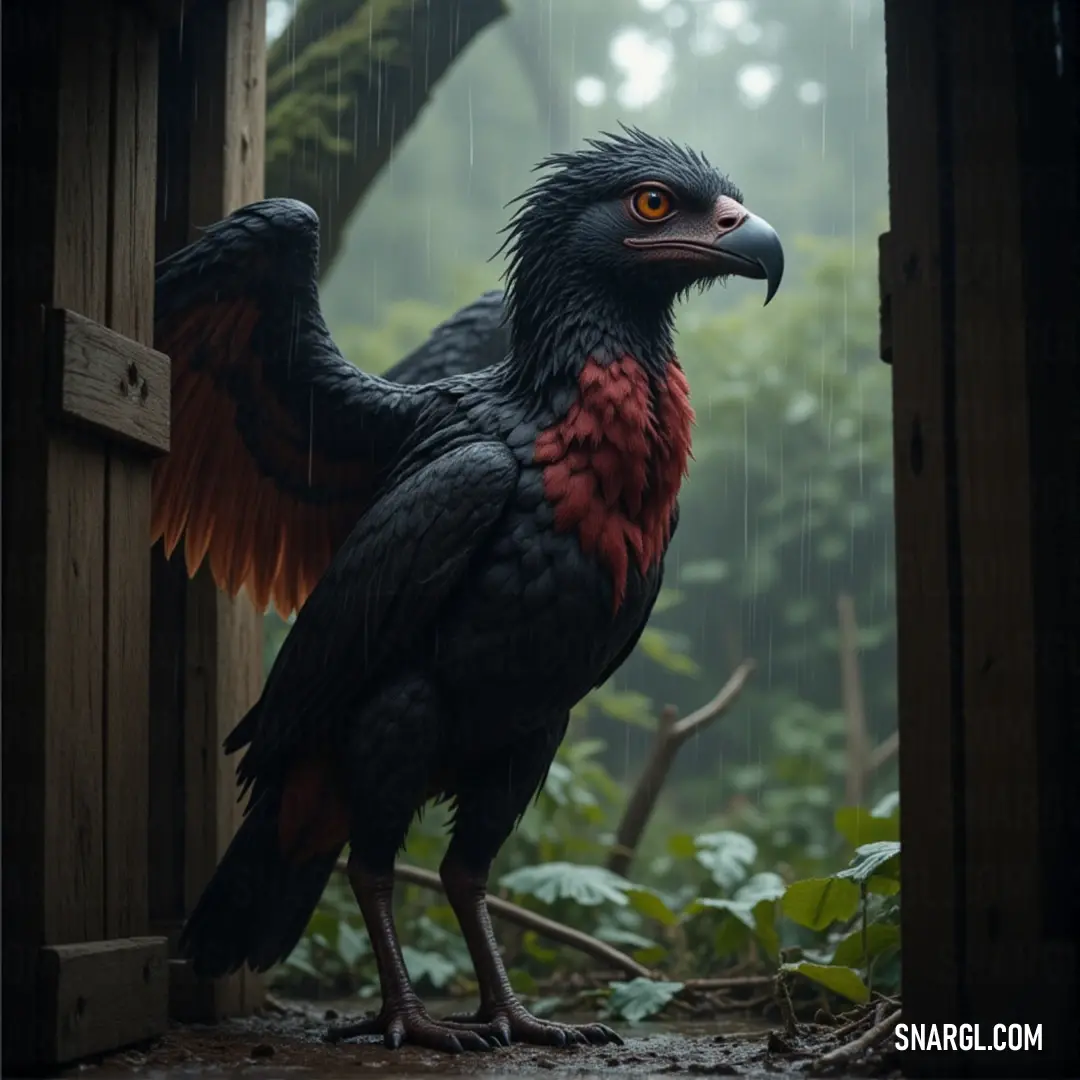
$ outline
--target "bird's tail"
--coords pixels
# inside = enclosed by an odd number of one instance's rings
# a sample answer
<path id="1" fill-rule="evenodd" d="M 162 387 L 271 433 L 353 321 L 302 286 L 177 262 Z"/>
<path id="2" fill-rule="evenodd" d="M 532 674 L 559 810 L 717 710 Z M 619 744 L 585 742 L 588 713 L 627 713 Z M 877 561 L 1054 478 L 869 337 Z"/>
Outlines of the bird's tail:
<path id="1" fill-rule="evenodd" d="M 192 960 L 195 974 L 200 977 L 219 977 L 237 970 L 245 963 L 254 971 L 264 971 L 287 957 L 298 942 L 322 894 L 341 849 L 314 853 L 301 861 L 287 857 L 280 842 L 281 795 L 269 789 L 263 792 L 249 811 L 183 929 L 179 944 L 181 953 Z"/>

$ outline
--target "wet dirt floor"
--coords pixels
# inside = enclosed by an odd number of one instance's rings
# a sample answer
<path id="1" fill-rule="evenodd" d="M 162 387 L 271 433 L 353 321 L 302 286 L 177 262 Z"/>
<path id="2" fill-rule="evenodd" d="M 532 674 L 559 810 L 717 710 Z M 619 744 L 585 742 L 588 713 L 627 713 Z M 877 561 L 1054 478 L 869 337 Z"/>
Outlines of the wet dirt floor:
<path id="1" fill-rule="evenodd" d="M 336 1080 L 355 1077 L 361 1069 L 397 1079 L 427 1076 L 547 1077 L 658 1076 L 662 1075 L 771 1077 L 805 1075 L 822 1052 L 838 1045 L 829 1033 L 808 1030 L 794 1038 L 766 1028 L 760 1020 L 722 1020 L 678 1026 L 620 1025 L 626 1044 L 620 1047 L 553 1049 L 521 1046 L 484 1053 L 452 1056 L 410 1047 L 388 1052 L 376 1038 L 329 1045 L 322 1040 L 327 1024 L 325 1006 L 235 1020 L 212 1027 L 177 1025 L 152 1045 L 115 1054 L 99 1062 L 68 1069 L 63 1077 L 102 1080 L 135 1077 L 144 1080 L 186 1080 L 191 1077 L 218 1077 L 224 1080 L 286 1080 L 292 1076 Z M 832 1075 L 863 1076 L 899 1075 L 880 1059 Z"/>

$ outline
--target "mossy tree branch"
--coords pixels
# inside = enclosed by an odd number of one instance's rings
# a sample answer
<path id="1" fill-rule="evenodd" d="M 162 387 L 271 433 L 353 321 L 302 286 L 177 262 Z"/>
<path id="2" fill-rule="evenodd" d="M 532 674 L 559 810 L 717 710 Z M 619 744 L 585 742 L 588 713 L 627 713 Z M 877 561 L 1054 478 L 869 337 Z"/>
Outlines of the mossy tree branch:
<path id="1" fill-rule="evenodd" d="M 344 227 L 383 166 L 429 100 L 434 87 L 468 45 L 483 30 L 507 13 L 503 0 L 300 0 L 290 25 L 269 49 L 267 63 L 266 195 L 300 198 L 318 211 L 322 225 L 321 274 L 327 273 L 340 249 Z"/>

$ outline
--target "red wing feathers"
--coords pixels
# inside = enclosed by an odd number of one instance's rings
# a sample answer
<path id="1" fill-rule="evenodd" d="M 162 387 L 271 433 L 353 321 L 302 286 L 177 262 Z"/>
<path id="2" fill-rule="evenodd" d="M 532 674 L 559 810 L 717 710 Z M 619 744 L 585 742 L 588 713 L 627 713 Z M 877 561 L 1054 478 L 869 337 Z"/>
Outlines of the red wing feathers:
<path id="1" fill-rule="evenodd" d="M 363 510 L 372 487 L 371 471 L 363 462 L 330 460 L 313 444 L 309 424 L 299 424 L 293 411 L 284 408 L 264 378 L 264 365 L 251 340 L 262 314 L 252 299 L 200 303 L 165 318 L 157 327 L 156 346 L 173 359 L 172 451 L 154 467 L 152 540 L 163 539 L 168 556 L 184 537 L 187 569 L 192 576 L 207 556 L 215 582 L 232 596 L 245 587 L 260 610 L 272 602 L 283 616 L 300 608 Z M 293 392 L 305 393 L 300 383 Z M 300 402 L 294 412 L 305 412 Z"/>
<path id="2" fill-rule="evenodd" d="M 278 839 L 280 852 L 292 865 L 300 865 L 315 857 L 332 854 L 341 848 L 349 837 L 348 809 L 339 792 L 327 763 L 317 759 L 301 760 L 288 771 L 284 787 L 278 821 Z"/>

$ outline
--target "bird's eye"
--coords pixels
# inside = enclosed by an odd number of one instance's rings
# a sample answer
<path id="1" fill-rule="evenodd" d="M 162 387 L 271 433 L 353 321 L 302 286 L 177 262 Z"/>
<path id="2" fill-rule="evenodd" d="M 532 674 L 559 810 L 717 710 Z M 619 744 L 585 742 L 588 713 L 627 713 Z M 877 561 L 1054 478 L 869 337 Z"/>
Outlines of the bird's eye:
<path id="1" fill-rule="evenodd" d="M 634 193 L 631 199 L 631 206 L 635 214 L 644 221 L 655 222 L 664 219 L 673 211 L 673 200 L 671 195 L 662 189 L 654 186 L 648 186 L 640 189 Z"/>

